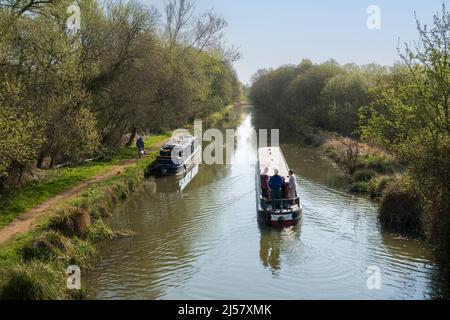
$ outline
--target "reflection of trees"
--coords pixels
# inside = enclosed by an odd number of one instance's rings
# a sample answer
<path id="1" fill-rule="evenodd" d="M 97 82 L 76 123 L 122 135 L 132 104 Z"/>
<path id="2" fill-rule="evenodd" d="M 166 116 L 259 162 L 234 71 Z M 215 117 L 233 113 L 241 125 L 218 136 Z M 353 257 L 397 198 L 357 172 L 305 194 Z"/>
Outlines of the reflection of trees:
<path id="1" fill-rule="evenodd" d="M 431 299 L 450 299 L 450 270 L 448 267 L 450 264 L 447 257 L 446 259 L 438 259 L 437 266 L 435 270 L 433 271 L 431 279 Z"/>
<path id="2" fill-rule="evenodd" d="M 188 188 L 192 190 L 192 189 L 196 188 L 200 188 L 207 185 L 212 184 L 216 182 L 224 179 L 229 176 L 230 167 L 225 165 L 200 165 L 199 173 L 190 183 Z"/>
<path id="3" fill-rule="evenodd" d="M 279 129 L 280 137 L 281 141 L 285 142 L 285 143 L 289 142 L 293 142 L 298 143 L 299 139 L 292 134 L 292 130 L 288 129 L 285 124 L 280 123 L 278 119 L 272 115 L 257 109 L 258 108 L 252 108 L 252 124 L 255 128 L 257 132 L 261 129 L 266 129 L 270 131 L 272 129 Z"/>
<path id="4" fill-rule="evenodd" d="M 430 281 L 430 288 L 429 292 L 432 299 L 450 299 L 450 271 L 445 265 L 449 265 L 449 261 L 444 261 L 438 257 L 435 256 L 430 248 L 426 244 L 419 240 L 416 241 L 408 239 L 393 237 L 391 233 L 385 232 L 382 231 L 382 240 L 385 246 L 389 251 L 392 258 L 397 261 L 401 261 L 409 258 L 413 261 L 426 261 L 422 267 L 425 270 L 419 270 L 428 274 L 428 278 Z M 436 265 L 432 269 L 426 266 L 427 263 Z"/>

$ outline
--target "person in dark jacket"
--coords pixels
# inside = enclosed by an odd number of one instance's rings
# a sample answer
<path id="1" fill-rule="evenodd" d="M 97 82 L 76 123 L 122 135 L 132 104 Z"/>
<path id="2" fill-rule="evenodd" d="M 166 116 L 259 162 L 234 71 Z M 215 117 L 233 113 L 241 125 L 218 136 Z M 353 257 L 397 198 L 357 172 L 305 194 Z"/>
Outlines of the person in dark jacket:
<path id="1" fill-rule="evenodd" d="M 137 150 L 138 148 L 139 158 L 140 156 L 145 154 L 145 145 L 144 138 L 143 136 L 139 136 L 141 137 L 137 140 L 136 144 Z"/>
<path id="2" fill-rule="evenodd" d="M 261 183 L 262 195 L 264 198 L 268 198 L 269 194 L 269 186 L 268 181 L 269 183 L 269 177 L 268 173 L 269 169 L 265 167 L 264 171 L 260 177 L 261 179 Z"/>
<path id="3" fill-rule="evenodd" d="M 284 182 L 282 177 L 278 174 L 279 172 L 276 168 L 274 171 L 274 176 L 272 176 L 269 180 L 269 186 L 271 191 L 272 197 L 272 206 L 274 210 L 279 209 L 281 209 L 282 189 L 284 185 Z"/>

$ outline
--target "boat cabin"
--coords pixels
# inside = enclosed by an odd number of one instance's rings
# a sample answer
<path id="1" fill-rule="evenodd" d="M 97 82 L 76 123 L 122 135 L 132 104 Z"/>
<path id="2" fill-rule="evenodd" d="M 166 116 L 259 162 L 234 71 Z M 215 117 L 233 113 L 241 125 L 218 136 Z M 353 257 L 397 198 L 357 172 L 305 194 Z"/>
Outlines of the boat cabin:
<path id="1" fill-rule="evenodd" d="M 198 137 L 188 136 L 180 136 L 173 139 L 162 147 L 156 161 L 156 165 L 153 171 L 157 175 L 177 175 L 182 173 L 186 173 L 189 168 L 194 164 L 194 156 L 198 154 L 201 148 Z"/>

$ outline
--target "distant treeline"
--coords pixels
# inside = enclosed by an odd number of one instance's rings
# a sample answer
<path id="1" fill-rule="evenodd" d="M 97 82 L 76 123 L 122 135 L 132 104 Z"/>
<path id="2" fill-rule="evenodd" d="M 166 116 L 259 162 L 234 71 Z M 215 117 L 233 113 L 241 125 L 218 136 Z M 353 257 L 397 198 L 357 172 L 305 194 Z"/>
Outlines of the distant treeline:
<path id="1" fill-rule="evenodd" d="M 41 167 L 64 162 L 75 162 L 104 153 L 113 152 L 123 145 L 125 135 L 130 134 L 128 144 L 132 144 L 135 134 L 142 132 L 157 132 L 181 126 L 197 117 L 204 117 L 223 108 L 233 102 L 241 100 L 242 88 L 231 64 L 240 56 L 234 47 L 226 45 L 222 32 L 227 23 L 212 11 L 196 16 L 193 3 L 186 0 L 171 0 L 166 3 L 163 14 L 136 1 L 109 0 L 103 1 L 81 0 L 76 2 L 80 9 L 80 30 L 69 29 L 66 22 L 72 14 L 67 12 L 74 0 L 0 0 L 0 189 L 20 182 L 20 177 L 35 165 Z"/>
<path id="2" fill-rule="evenodd" d="M 435 15 L 432 26 L 425 27 L 417 20 L 419 39 L 413 47 L 406 45 L 399 49 L 400 62 L 391 68 L 372 65 L 359 67 L 353 64 L 341 66 L 332 60 L 318 65 L 306 60 L 295 66 L 285 66 L 275 70 L 261 70 L 254 76 L 250 96 L 256 108 L 262 109 L 274 118 L 279 127 L 300 132 L 308 127 L 317 127 L 336 132 L 378 146 L 394 155 L 407 169 L 400 181 L 396 181 L 385 193 L 381 205 L 393 224 L 419 224 L 424 233 L 445 245 L 445 256 L 450 259 L 450 236 L 450 14 L 443 5 L 443 10 Z M 405 210 L 411 207 L 415 210 Z"/>
<path id="3" fill-rule="evenodd" d="M 347 136 L 358 136 L 359 120 L 358 113 L 361 107 L 368 107 L 371 101 L 369 89 L 380 77 L 388 75 L 392 68 L 372 64 L 359 67 L 355 64 L 349 64 L 342 66 L 333 60 L 320 64 L 315 64 L 309 60 L 304 60 L 298 65 L 291 65 L 283 66 L 275 70 L 261 69 L 254 75 L 250 92 L 250 98 L 257 107 L 264 110 L 275 118 L 276 122 L 285 126 L 297 128 L 307 125 L 337 132 Z"/>

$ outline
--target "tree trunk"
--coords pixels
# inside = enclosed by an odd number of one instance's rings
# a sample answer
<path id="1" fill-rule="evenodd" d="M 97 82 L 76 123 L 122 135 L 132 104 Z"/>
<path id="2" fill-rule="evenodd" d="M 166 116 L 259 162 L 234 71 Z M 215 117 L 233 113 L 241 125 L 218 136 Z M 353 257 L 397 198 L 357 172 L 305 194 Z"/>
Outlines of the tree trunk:
<path id="1" fill-rule="evenodd" d="M 137 128 L 132 128 L 130 137 L 126 145 L 126 147 L 130 147 L 132 145 L 137 134 Z"/>
<path id="2" fill-rule="evenodd" d="M 45 155 L 43 154 L 41 154 L 38 159 L 37 162 L 36 167 L 40 169 L 43 169 L 44 162 L 45 158 Z"/>
<path id="3" fill-rule="evenodd" d="M 55 155 L 51 155 L 51 160 L 50 164 L 49 169 L 52 169 L 54 166 Z"/>

